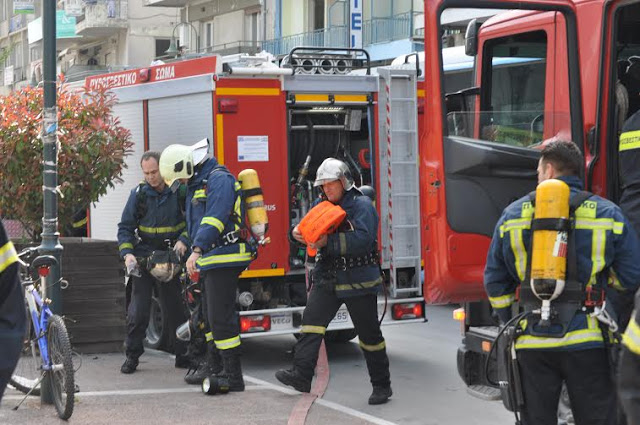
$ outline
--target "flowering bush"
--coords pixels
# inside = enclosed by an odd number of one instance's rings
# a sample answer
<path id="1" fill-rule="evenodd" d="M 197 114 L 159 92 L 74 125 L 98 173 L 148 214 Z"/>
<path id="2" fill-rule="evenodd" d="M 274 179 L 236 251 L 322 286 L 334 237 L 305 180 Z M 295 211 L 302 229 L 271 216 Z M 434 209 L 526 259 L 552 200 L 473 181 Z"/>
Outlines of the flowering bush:
<path id="1" fill-rule="evenodd" d="M 58 181 L 60 194 L 58 201 L 59 230 L 71 224 L 74 213 L 94 202 L 116 183 L 122 181 L 120 177 L 125 166 L 124 159 L 131 151 L 130 131 L 120 126 L 119 120 L 111 114 L 116 97 L 102 89 L 82 92 L 62 91 L 58 93 Z M 43 143 L 40 137 L 42 126 L 43 92 L 41 88 L 25 88 L 0 98 L 0 216 L 20 221 L 34 241 L 38 238 L 41 230 L 43 210 L 42 186 L 43 182 Z"/>

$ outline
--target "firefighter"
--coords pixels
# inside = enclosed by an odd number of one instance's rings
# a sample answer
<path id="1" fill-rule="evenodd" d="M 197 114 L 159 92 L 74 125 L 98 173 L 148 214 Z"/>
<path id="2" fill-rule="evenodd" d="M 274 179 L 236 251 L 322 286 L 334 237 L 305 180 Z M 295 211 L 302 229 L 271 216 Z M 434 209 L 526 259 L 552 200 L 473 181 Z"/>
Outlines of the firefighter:
<path id="1" fill-rule="evenodd" d="M 577 281 L 580 302 L 567 310 L 560 300 L 553 302 L 558 311 L 569 312 L 565 334 L 558 334 L 555 324 L 549 327 L 533 326 L 535 315 L 518 325 L 521 331 L 515 342 L 518 365 L 520 369 L 524 405 L 521 409 L 522 423 L 526 425 L 538 425 L 557 424 L 557 408 L 563 380 L 566 384 L 572 405 L 574 417 L 577 424 L 614 424 L 616 403 L 607 346 L 609 331 L 590 313 L 593 309 L 582 301 L 589 296 L 595 299 L 607 289 L 607 285 L 620 292 L 636 290 L 640 282 L 640 246 L 636 235 L 619 208 L 609 201 L 592 194 L 575 212 L 576 225 L 573 234 L 576 276 L 566 275 L 566 281 Z M 524 294 L 530 288 L 526 276 L 530 271 L 531 226 L 533 209 L 530 196 L 525 196 L 508 206 L 497 223 L 488 255 L 483 282 L 491 304 L 503 324 L 510 320 L 517 287 L 522 283 L 520 304 L 526 306 Z M 557 140 L 546 145 L 541 154 L 538 167 L 538 183 L 551 179 L 561 180 L 569 186 L 571 198 L 581 196 L 583 157 L 578 147 L 573 142 Z M 567 260 L 567 270 L 571 269 Z"/>
<path id="2" fill-rule="evenodd" d="M 144 353 L 143 342 L 149 322 L 154 279 L 160 280 L 159 288 L 163 293 L 161 298 L 169 301 L 168 322 L 171 329 L 175 330 L 183 318 L 179 317 L 183 310 L 179 285 L 176 278 L 178 269 L 176 260 L 187 252 L 189 242 L 184 213 L 184 207 L 177 192 L 172 192 L 166 185 L 159 172 L 159 152 L 147 151 L 142 156 L 140 164 L 144 175 L 144 182 L 132 190 L 122 214 L 121 221 L 118 225 L 118 240 L 120 253 L 130 274 L 128 288 L 131 292 L 131 299 L 128 306 L 127 320 L 126 359 L 121 368 L 121 373 L 128 374 L 135 372 L 139 362 L 139 357 Z M 168 257 L 174 260 L 167 268 Z M 172 245 L 173 253 L 168 245 Z"/>
<path id="3" fill-rule="evenodd" d="M 3 225 L 0 220 L 0 346 L 2 350 L 0 357 L 0 402 L 7 384 L 19 359 L 26 322 L 25 302 L 22 293 L 22 288 L 18 276 L 18 257 L 14 247 L 7 235 Z"/>
<path id="4" fill-rule="evenodd" d="M 628 326 L 623 336 L 622 349 L 619 362 L 617 382 L 618 382 L 618 395 L 627 419 L 627 423 L 631 425 L 640 424 L 640 319 L 640 289 L 635 296 L 635 308 Z"/>
<path id="5" fill-rule="evenodd" d="M 191 146 L 175 144 L 164 149 L 160 161 L 160 169 L 166 183 L 174 189 L 180 182 L 187 183 L 186 215 L 188 231 L 192 241 L 191 253 L 186 264 L 188 273 L 192 275 L 199 269 L 204 288 L 204 305 L 211 331 L 212 341 L 209 345 L 205 362 L 193 374 L 185 377 L 188 383 L 200 384 L 204 378 L 220 373 L 216 350 L 221 354 L 223 366 L 222 375 L 228 378 L 230 391 L 245 391 L 240 356 L 241 344 L 238 313 L 236 307 L 236 298 L 239 276 L 255 257 L 255 249 L 243 227 L 243 218 L 245 214 L 240 185 L 232 174 L 213 157 L 209 157 L 209 139 L 204 139 Z"/>
<path id="6" fill-rule="evenodd" d="M 346 304 L 358 335 L 374 390 L 368 400 L 370 404 L 385 404 L 392 395 L 389 367 L 385 341 L 381 332 L 377 314 L 377 293 L 382 283 L 377 248 L 378 218 L 375 208 L 369 198 L 356 189 L 348 167 L 343 161 L 328 157 L 318 168 L 314 186 L 321 186 L 324 199 L 340 206 L 346 213 L 346 217 L 336 232 L 322 237 L 315 243 L 309 245 L 318 251 L 312 275 L 313 284 L 303 316 L 301 337 L 295 346 L 293 368 L 276 372 L 276 377 L 279 381 L 302 392 L 310 392 L 312 379 L 318 358 L 320 346 L 328 325 L 342 304 Z M 292 230 L 292 236 L 301 243 L 306 244 L 297 226 Z"/>

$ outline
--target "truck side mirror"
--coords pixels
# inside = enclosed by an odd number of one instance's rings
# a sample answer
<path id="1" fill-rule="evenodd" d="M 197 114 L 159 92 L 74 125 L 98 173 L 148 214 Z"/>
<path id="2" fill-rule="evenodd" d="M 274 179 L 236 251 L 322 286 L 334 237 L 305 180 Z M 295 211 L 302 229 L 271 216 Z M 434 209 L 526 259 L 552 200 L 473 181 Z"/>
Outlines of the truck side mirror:
<path id="1" fill-rule="evenodd" d="M 481 25 L 475 18 L 468 23 L 465 34 L 465 54 L 468 56 L 476 56 L 478 49 L 478 32 Z"/>

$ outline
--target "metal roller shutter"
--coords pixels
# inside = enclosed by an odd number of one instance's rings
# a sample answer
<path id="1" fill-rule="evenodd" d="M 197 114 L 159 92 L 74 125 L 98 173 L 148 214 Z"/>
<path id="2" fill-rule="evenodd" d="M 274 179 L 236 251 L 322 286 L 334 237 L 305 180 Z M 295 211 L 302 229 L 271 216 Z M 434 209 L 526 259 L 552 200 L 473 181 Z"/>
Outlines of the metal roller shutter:
<path id="1" fill-rule="evenodd" d="M 170 144 L 183 144 L 190 145 L 206 137 L 213 143 L 213 125 L 212 92 L 207 92 L 149 100 L 148 108 L 149 112 L 149 145 L 151 150 L 161 151 Z"/>
<path id="2" fill-rule="evenodd" d="M 109 189 L 90 210 L 91 237 L 95 239 L 110 240 L 117 240 L 117 226 L 120 221 L 122 213 L 130 192 L 143 178 L 139 164 L 144 148 L 143 117 L 142 101 L 115 104 L 113 114 L 118 117 L 122 126 L 130 130 L 131 134 L 131 140 L 134 144 L 133 151 L 125 160 L 128 168 L 124 169 L 122 175 L 123 183 L 117 183 L 114 188 Z"/>

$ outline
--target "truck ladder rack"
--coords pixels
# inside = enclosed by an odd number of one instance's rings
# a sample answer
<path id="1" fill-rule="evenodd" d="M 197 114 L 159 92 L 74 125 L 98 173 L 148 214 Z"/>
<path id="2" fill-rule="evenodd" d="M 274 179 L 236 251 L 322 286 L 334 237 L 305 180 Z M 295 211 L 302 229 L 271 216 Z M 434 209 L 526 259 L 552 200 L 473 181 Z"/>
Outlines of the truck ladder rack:
<path id="1" fill-rule="evenodd" d="M 389 280 L 390 293 L 393 298 L 412 293 L 418 296 L 422 296 L 421 269 L 419 167 L 417 124 L 417 102 L 416 69 L 408 67 L 397 68 L 391 67 L 382 67 L 377 70 L 380 76 L 379 107 L 379 129 L 380 141 L 379 156 L 380 170 L 381 234 L 383 267 L 389 269 Z M 408 273 L 410 278 L 400 278 L 401 273 Z"/>

